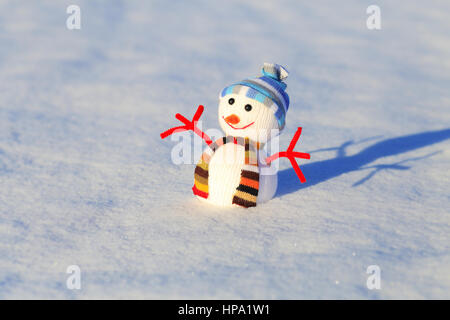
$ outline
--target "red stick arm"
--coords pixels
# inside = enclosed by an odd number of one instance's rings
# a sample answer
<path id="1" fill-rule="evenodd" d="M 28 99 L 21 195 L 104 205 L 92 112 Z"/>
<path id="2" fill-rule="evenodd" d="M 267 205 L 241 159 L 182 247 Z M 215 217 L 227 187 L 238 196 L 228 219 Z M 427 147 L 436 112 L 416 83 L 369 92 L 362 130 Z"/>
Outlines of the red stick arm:
<path id="1" fill-rule="evenodd" d="M 191 121 L 186 118 L 178 113 L 174 116 L 185 125 L 181 126 L 173 127 L 160 134 L 161 140 L 171 135 L 176 131 L 187 131 L 191 130 L 198 135 L 209 145 L 213 142 L 210 137 L 203 132 L 197 127 L 197 123 L 201 116 L 204 110 L 204 106 L 200 105 L 199 104 L 198 108 Z"/>
<path id="2" fill-rule="evenodd" d="M 294 148 L 301 134 L 302 128 L 298 126 L 298 128 L 288 147 L 286 151 L 278 152 L 266 158 L 266 163 L 269 164 L 273 161 L 279 158 L 284 157 L 288 158 L 301 183 L 305 183 L 306 179 L 303 174 L 296 161 L 295 158 L 310 159 L 310 154 L 306 153 L 297 152 L 293 151 Z"/>

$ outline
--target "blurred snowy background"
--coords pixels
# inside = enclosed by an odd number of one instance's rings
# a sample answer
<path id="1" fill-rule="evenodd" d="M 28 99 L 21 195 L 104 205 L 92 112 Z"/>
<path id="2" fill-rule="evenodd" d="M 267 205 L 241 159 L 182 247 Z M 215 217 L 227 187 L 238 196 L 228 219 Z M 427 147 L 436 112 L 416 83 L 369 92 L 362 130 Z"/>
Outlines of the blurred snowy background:
<path id="1" fill-rule="evenodd" d="M 330 298 L 386 299 L 399 298 L 450 298 L 450 1 L 202 1 L 0 1 L 0 298 Z M 304 128 L 297 150 L 311 153 L 312 160 L 299 162 L 308 182 L 301 186 L 287 160 L 281 161 L 279 188 L 275 199 L 254 209 L 216 209 L 195 200 L 191 193 L 194 165 L 172 165 L 169 154 L 176 142 L 159 139 L 159 133 L 179 123 L 173 116 L 177 111 L 191 118 L 198 104 L 205 104 L 204 127 L 218 128 L 216 109 L 219 91 L 228 84 L 257 75 L 264 61 L 284 64 L 291 73 L 287 81 L 291 101 L 286 129 L 280 139 L 282 148 L 288 144 L 298 125 Z M 366 8 L 373 3 L 381 8 L 381 30 L 366 29 Z M 66 29 L 67 7 L 73 3 L 81 7 L 81 30 Z M 81 267 L 81 290 L 68 290 L 66 269 L 70 264 Z M 367 266 L 378 265 L 381 269 L 381 290 L 367 290 Z"/>

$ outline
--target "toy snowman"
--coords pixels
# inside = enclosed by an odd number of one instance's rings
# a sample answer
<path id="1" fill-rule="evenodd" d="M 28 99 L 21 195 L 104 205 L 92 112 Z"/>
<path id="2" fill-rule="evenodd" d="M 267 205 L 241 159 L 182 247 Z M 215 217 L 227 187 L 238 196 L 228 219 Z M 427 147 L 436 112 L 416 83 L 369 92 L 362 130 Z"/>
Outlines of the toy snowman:
<path id="1" fill-rule="evenodd" d="M 289 73 L 282 65 L 265 63 L 262 69 L 262 76 L 254 79 L 247 79 L 224 88 L 220 94 L 218 112 L 220 126 L 225 133 L 224 137 L 213 142 L 208 136 L 197 127 L 197 123 L 205 107 L 200 104 L 191 122 L 180 114 L 176 114 L 176 118 L 185 124 L 183 126 L 175 127 L 161 133 L 162 140 L 176 131 L 191 130 L 202 138 L 208 146 L 202 155 L 195 169 L 193 193 L 200 199 L 219 206 L 231 206 L 252 207 L 272 199 L 275 194 L 278 185 L 276 170 L 272 170 L 271 164 L 273 160 L 282 157 L 288 158 L 302 183 L 306 180 L 297 164 L 295 158 L 311 159 L 309 154 L 292 151 L 301 134 L 301 127 L 298 128 L 287 150 L 283 152 L 278 152 L 268 157 L 263 148 L 265 144 L 285 127 L 286 112 L 289 106 L 289 97 L 285 91 L 286 87 L 285 81 Z"/>

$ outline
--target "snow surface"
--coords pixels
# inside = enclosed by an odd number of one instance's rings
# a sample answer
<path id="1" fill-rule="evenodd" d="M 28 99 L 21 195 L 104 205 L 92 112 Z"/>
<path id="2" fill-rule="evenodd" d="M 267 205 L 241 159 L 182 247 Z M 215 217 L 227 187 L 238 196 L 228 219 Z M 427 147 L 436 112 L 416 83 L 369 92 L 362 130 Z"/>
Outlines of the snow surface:
<path id="1" fill-rule="evenodd" d="M 446 1 L 375 1 L 381 8 L 382 30 L 366 29 L 366 9 L 373 1 L 229 1 L 223 2 L 201 1 L 0 1 L 0 298 L 259 298 L 267 299 L 332 298 L 345 299 L 450 298 L 450 38 L 450 3 Z M 176 141 L 159 139 L 159 133 L 179 123 L 173 116 L 178 112 L 190 118 L 199 104 L 205 104 L 204 127 L 217 128 L 217 97 L 223 86 L 258 74 L 263 62 L 275 62 L 285 65 L 291 73 L 287 81 L 291 104 L 280 144 L 286 148 L 298 125 L 304 129 L 296 150 L 311 153 L 312 160 L 299 162 L 308 182 L 301 186 L 287 160 L 280 161 L 278 197 L 254 209 L 217 209 L 195 199 L 191 193 L 194 165 L 173 165 L 170 156 Z M 66 6 L 76 3 L 81 7 L 81 30 L 66 29 Z M 68 265 L 80 266 L 82 290 L 69 290 L 66 285 Z M 367 266 L 378 265 L 381 269 L 381 290 L 367 290 Z"/>

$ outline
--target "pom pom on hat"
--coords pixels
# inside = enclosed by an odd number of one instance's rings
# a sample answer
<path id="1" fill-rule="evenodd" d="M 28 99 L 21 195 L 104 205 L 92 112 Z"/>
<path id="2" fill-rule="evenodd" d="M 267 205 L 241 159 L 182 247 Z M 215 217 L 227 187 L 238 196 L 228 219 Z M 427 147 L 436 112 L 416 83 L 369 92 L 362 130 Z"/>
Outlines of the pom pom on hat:
<path id="1" fill-rule="evenodd" d="M 264 65 L 262 69 L 262 74 L 266 76 L 270 77 L 278 81 L 283 81 L 288 77 L 289 73 L 283 66 L 276 64 L 264 63 Z"/>

